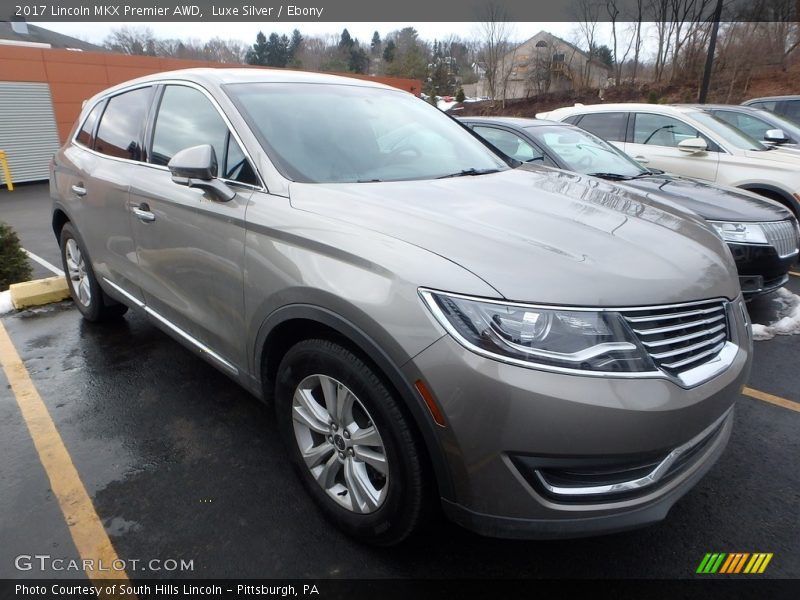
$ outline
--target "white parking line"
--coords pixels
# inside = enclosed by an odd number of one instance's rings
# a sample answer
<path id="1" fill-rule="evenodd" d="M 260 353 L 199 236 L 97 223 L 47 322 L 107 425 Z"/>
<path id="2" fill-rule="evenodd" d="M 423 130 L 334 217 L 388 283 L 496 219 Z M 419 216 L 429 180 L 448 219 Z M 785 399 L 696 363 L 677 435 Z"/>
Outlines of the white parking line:
<path id="1" fill-rule="evenodd" d="M 58 268 L 51 263 L 27 250 L 23 249 L 30 259 L 38 263 L 55 274 L 60 276 L 64 276 L 64 271 Z"/>

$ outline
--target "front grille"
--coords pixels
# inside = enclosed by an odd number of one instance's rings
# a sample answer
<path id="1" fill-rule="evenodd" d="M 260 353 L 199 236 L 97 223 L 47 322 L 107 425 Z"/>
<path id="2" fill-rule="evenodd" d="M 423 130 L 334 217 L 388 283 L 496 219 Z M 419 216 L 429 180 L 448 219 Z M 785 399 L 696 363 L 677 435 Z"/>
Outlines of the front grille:
<path id="1" fill-rule="evenodd" d="M 623 316 L 658 367 L 669 374 L 675 375 L 700 365 L 712 359 L 719 353 L 730 338 L 730 331 L 726 308 L 728 303 L 723 301 L 706 301 L 686 305 L 621 311 Z"/>
<path id="2" fill-rule="evenodd" d="M 798 240 L 798 231 L 794 221 L 789 220 L 774 222 L 766 222 L 760 224 L 764 232 L 770 246 L 774 247 L 781 258 L 787 257 L 797 252 L 800 244 L 800 240 Z"/>

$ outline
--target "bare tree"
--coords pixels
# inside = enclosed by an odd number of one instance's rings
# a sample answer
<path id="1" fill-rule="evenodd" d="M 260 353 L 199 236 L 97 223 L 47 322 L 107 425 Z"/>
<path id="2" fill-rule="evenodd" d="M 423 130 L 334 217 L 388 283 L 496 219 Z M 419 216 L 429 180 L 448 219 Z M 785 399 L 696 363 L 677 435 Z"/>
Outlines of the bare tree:
<path id="1" fill-rule="evenodd" d="M 112 30 L 103 42 L 103 46 L 112 51 L 124 54 L 135 55 L 145 55 L 156 56 L 156 39 L 151 29 L 144 27 L 126 27 Z"/>
<path id="2" fill-rule="evenodd" d="M 587 87 L 590 81 L 591 69 L 597 46 L 597 26 L 602 9 L 601 0 L 575 0 L 573 7 L 580 38 L 579 45 L 584 47 L 588 57 L 582 69 L 580 80 L 580 87 Z"/>
<path id="3" fill-rule="evenodd" d="M 636 14 L 634 15 L 633 32 L 632 38 L 634 51 L 632 75 L 631 76 L 631 82 L 635 83 L 639 65 L 642 43 L 643 4 L 645 0 L 636 0 Z"/>
<path id="4" fill-rule="evenodd" d="M 649 4 L 648 8 L 653 18 L 657 36 L 657 45 L 654 66 L 654 80 L 657 82 L 661 81 L 668 57 L 670 53 L 672 36 L 674 29 L 674 23 L 670 19 L 671 15 L 670 10 L 671 0 L 648 0 Z"/>
<path id="5" fill-rule="evenodd" d="M 510 39 L 513 27 L 509 22 L 507 14 L 503 7 L 493 2 L 488 2 L 481 11 L 481 22 L 479 27 L 480 37 L 480 50 L 479 54 L 484 66 L 489 98 L 493 100 L 501 99 L 503 106 L 505 106 L 507 87 L 513 69 L 514 53 L 510 57 L 511 47 Z"/>

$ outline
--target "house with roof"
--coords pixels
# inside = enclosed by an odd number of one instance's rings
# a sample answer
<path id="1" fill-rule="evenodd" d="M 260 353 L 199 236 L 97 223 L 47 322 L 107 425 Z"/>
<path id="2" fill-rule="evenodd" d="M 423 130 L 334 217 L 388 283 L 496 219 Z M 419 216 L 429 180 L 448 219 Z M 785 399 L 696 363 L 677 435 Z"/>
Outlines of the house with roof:
<path id="1" fill-rule="evenodd" d="M 545 31 L 541 31 L 505 54 L 498 62 L 495 80 L 495 95 L 497 99 L 512 99 L 523 98 L 542 93 L 584 88 L 605 88 L 612 73 L 610 66 L 585 52 L 573 44 Z M 476 96 L 490 96 L 488 80 L 484 74 L 477 84 Z"/>

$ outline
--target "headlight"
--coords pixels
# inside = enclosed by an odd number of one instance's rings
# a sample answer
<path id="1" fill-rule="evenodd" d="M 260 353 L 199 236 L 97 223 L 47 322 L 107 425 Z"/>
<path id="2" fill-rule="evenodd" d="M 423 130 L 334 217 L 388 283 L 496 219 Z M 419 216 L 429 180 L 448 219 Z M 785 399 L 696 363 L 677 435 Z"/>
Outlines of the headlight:
<path id="1" fill-rule="evenodd" d="M 727 242 L 741 243 L 764 244 L 768 243 L 766 236 L 761 226 L 757 223 L 722 222 L 708 221 L 722 239 Z"/>
<path id="2" fill-rule="evenodd" d="M 462 345 L 479 354 L 500 360 L 526 366 L 599 372 L 643 372 L 656 370 L 650 358 L 638 343 L 620 315 L 614 312 L 565 310 L 491 301 L 420 289 L 422 297 L 442 326 Z"/>

